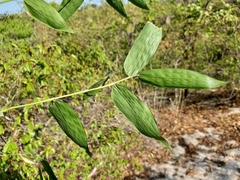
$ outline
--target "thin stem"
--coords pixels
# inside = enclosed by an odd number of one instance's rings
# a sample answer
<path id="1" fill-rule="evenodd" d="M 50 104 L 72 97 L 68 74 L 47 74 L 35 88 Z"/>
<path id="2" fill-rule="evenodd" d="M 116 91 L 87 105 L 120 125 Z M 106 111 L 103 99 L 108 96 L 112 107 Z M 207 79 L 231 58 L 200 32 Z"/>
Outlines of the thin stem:
<path id="1" fill-rule="evenodd" d="M 133 77 L 128 77 L 126 78 L 125 78 L 115 82 L 102 86 L 96 88 L 92 88 L 87 90 L 80 91 L 73 93 L 61 96 L 51 98 L 43 100 L 36 102 L 20 105 L 14 106 L 6 109 L 2 109 L 1 108 L 0 113 L 6 112 L 13 109 L 23 108 L 23 107 L 36 105 L 38 104 L 47 102 L 63 98 L 72 96 L 82 94 L 87 92 L 96 90 L 101 89 L 112 86 L 116 84 L 129 79 Z"/>

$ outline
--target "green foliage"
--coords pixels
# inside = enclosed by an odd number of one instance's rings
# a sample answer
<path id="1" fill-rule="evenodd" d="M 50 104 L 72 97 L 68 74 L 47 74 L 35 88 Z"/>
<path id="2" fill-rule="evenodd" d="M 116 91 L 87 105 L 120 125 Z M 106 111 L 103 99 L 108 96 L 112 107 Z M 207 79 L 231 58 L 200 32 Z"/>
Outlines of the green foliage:
<path id="1" fill-rule="evenodd" d="M 233 4 L 229 4 L 228 2 L 221 1 L 215 0 L 217 1 L 198 1 L 195 3 L 190 3 L 186 4 L 182 3 L 175 4 L 171 4 L 169 11 L 162 15 L 160 13 L 160 7 L 155 4 L 156 9 L 152 9 L 151 17 L 156 22 L 160 22 L 156 20 L 161 18 L 160 24 L 163 28 L 163 32 L 167 32 L 163 38 L 160 47 L 161 53 L 160 51 L 156 53 L 152 66 L 156 68 L 178 68 L 194 70 L 203 73 L 210 75 L 216 78 L 238 81 L 239 73 L 239 68 L 237 65 L 237 55 L 239 52 L 239 33 L 238 29 L 239 21 L 239 7 Z"/>
<path id="2" fill-rule="evenodd" d="M 63 0 L 59 8 L 58 12 L 49 4 L 43 1 L 24 0 L 24 4 L 25 8 L 29 15 L 48 26 L 53 28 L 56 29 L 64 31 L 71 32 L 69 28 L 67 27 L 66 22 L 74 13 L 81 5 L 83 2 L 83 0 Z M 113 0 L 107 0 L 108 3 L 117 11 L 123 16 L 127 18 L 128 18 L 121 0 L 117 0 L 111 1 Z M 144 1 L 140 0 L 135 0 L 131 2 L 139 7 L 144 9 L 148 9 L 148 8 Z"/>
<path id="3" fill-rule="evenodd" d="M 29 22 L 29 19 L 24 15 L 10 15 L 8 16 L 4 16 L 1 18 L 0 19 L 0 42 L 1 44 L 6 43 L 8 43 L 9 39 L 19 40 L 22 39 L 30 37 L 33 33 L 33 30 L 31 26 L 31 22 Z M 19 23 L 20 22 L 22 23 Z"/>
<path id="4" fill-rule="evenodd" d="M 33 17 L 39 21 L 53 28 L 65 31 L 70 31 L 66 24 L 66 23 L 61 15 L 49 4 L 44 1 L 28 0 L 24 0 L 24 5 L 27 12 Z M 67 13 L 63 13 L 65 18 L 66 18 L 67 15 L 64 15 Z"/>
<path id="5" fill-rule="evenodd" d="M 17 147 L 16 143 L 11 140 L 8 140 L 8 141 L 5 145 L 3 149 L 3 153 L 9 154 L 8 153 L 10 154 L 18 151 L 18 147 Z"/>
<path id="6" fill-rule="evenodd" d="M 108 4 L 112 6 L 115 10 L 119 12 L 122 16 L 127 18 L 127 14 L 126 13 L 123 5 L 122 0 L 106 0 Z"/>
<path id="7" fill-rule="evenodd" d="M 104 86 L 108 79 L 109 79 L 109 75 L 112 74 L 112 71 L 109 71 L 106 76 L 106 77 L 98 81 L 92 85 L 89 89 L 97 88 L 101 86 Z M 94 90 L 84 93 L 83 98 L 85 100 L 93 96 L 101 90 L 99 89 L 95 90 Z"/>
<path id="8" fill-rule="evenodd" d="M 166 146 L 171 151 L 170 145 L 168 143 L 160 134 L 154 118 L 147 106 L 126 88 L 119 86 L 114 86 L 112 93 L 112 97 L 113 101 L 116 105 L 141 133 L 147 136 L 158 140 Z M 146 71 L 139 75 L 142 81 L 162 87 L 179 88 L 185 88 L 206 89 L 218 87 L 227 84 L 224 82 L 219 81 L 204 75 L 190 71 L 178 70 L 149 70 L 151 71 Z M 125 70 L 129 77 L 137 75 L 148 62 L 156 50 L 161 39 L 161 31 L 151 23 L 147 23 L 138 37 L 125 61 L 124 66 Z M 79 119 L 72 109 L 65 103 L 60 101 L 50 102 L 49 110 L 55 118 L 65 133 L 76 143 L 81 147 L 85 149 L 87 153 L 91 156 L 91 154 L 88 148 L 86 135 L 82 125 Z M 98 87 L 104 84 L 105 80 L 103 79 L 93 85 L 90 89 L 96 88 L 90 92 L 90 96 L 96 94 L 99 89 Z"/>
<path id="9" fill-rule="evenodd" d="M 84 148 L 89 156 L 92 156 L 92 154 L 89 150 L 88 147 L 86 134 L 82 123 L 81 121 L 76 114 L 71 108 L 68 104 L 61 101 L 57 101 L 53 102 L 50 102 L 49 106 L 49 110 L 56 120 L 61 128 L 66 134 L 69 138 L 70 138 L 77 144 L 81 147 Z"/>
<path id="10" fill-rule="evenodd" d="M 150 84 L 163 88 L 176 88 L 195 89 L 210 89 L 225 85 L 227 82 L 220 81 L 212 78 L 210 77 L 193 71 L 180 69 L 155 69 L 151 70 L 148 70 L 144 71 L 139 74 L 139 79 L 144 82 Z"/>
<path id="11" fill-rule="evenodd" d="M 132 47 L 125 61 L 124 62 L 124 69 L 127 75 L 130 76 L 135 76 L 148 64 L 151 57 L 153 56 L 157 49 L 161 40 L 162 36 L 162 31 L 151 23 L 147 23 L 138 37 Z"/>
<path id="12" fill-rule="evenodd" d="M 50 180 L 57 180 L 57 178 L 54 173 L 51 167 L 47 161 L 43 160 L 41 160 L 41 164 L 43 165 L 45 171 L 48 173 Z"/>
<path id="13" fill-rule="evenodd" d="M 149 9 L 145 1 L 146 0 L 129 0 L 130 2 L 139 7 L 143 9 L 149 10 Z"/>
<path id="14" fill-rule="evenodd" d="M 130 91 L 126 88 L 123 86 L 117 85 L 113 87 L 112 92 L 112 99 L 114 103 L 118 108 L 133 124 L 141 133 L 148 137 L 153 138 L 160 141 L 160 142 L 170 150 L 171 150 L 171 148 L 169 144 L 160 134 L 154 117 L 148 107 L 137 97 Z"/>
<path id="15" fill-rule="evenodd" d="M 67 21 L 79 7 L 80 7 L 83 2 L 83 0 L 63 0 L 58 11 L 59 13 L 65 21 Z"/>
<path id="16" fill-rule="evenodd" d="M 139 69 L 136 75 L 141 79 L 147 71 L 138 72 L 143 69 L 155 68 L 185 68 L 193 70 L 226 80 L 238 82 L 239 76 L 238 56 L 240 39 L 239 32 L 239 9 L 236 4 L 219 1 L 212 1 L 208 3 L 201 1 L 187 4 L 181 3 L 157 2 L 152 1 L 147 5 L 151 11 L 143 11 L 131 5 L 124 6 L 132 22 L 122 18 L 108 6 L 95 7 L 90 5 L 83 7 L 70 18 L 68 24 L 75 34 L 69 34 L 52 30 L 22 15 L 10 16 L 1 16 L 0 31 L 0 50 L 1 54 L 0 61 L 0 104 L 1 110 L 10 107 L 26 104 L 30 102 L 39 103 L 44 99 L 64 95 L 84 89 L 90 85 L 99 82 L 99 77 L 103 77 L 108 69 L 112 69 L 115 73 L 108 81 L 110 85 L 125 76 L 122 65 L 131 47 L 145 25 L 146 21 L 150 21 L 158 27 L 162 27 L 163 35 L 160 46 L 148 65 Z M 99 179 L 124 179 L 124 170 L 128 169 L 130 163 L 136 170 L 139 166 L 138 159 L 125 158 L 128 152 L 134 151 L 136 146 L 141 146 L 136 134 L 127 133 L 115 127 L 115 121 L 110 121 L 116 112 L 110 103 L 109 90 L 105 88 L 101 96 L 94 93 L 100 89 L 87 92 L 96 95 L 86 101 L 82 101 L 82 96 L 65 98 L 78 113 L 83 122 L 88 138 L 89 149 L 95 154 L 91 159 L 64 135 L 53 119 L 46 114 L 47 108 L 43 103 L 33 106 L 22 107 L 18 109 L 13 109 L 6 112 L 0 112 L 0 120 L 1 150 L 6 152 L 1 154 L 0 171 L 0 179 L 35 179 L 37 175 L 41 175 L 43 179 L 49 177 L 41 163 L 43 159 L 48 163 L 59 179 L 74 179 L 90 177 L 90 174 Z M 136 81 L 126 78 L 125 84 L 132 89 L 136 89 L 140 86 Z M 160 83 L 155 79 L 151 79 L 151 84 Z M 133 94 L 123 99 L 137 96 Z M 139 91 L 147 89 L 144 85 Z M 162 75 L 161 71 L 157 70 L 156 73 Z M 101 105 L 92 107 L 97 102 Z M 121 97 L 117 94 L 117 100 Z M 149 73 L 146 78 L 149 80 Z"/>

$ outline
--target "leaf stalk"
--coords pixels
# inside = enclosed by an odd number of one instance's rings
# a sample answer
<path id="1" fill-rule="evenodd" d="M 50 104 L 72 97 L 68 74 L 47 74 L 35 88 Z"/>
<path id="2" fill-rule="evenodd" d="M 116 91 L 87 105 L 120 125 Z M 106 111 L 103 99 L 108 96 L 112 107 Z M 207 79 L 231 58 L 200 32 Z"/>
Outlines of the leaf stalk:
<path id="1" fill-rule="evenodd" d="M 113 86 L 114 85 L 127 80 L 133 77 L 127 77 L 125 78 L 120 80 L 106 85 L 95 88 L 85 90 L 72 93 L 65 95 L 60 96 L 46 99 L 38 101 L 38 102 L 29 103 L 21 105 L 14 106 L 9 108 L 3 109 L 0 110 L 0 113 L 6 112 L 10 110 L 22 108 L 29 106 L 33 106 L 39 104 L 52 101 L 59 99 L 68 97 L 77 95 L 82 94 L 87 92 L 101 89 Z"/>

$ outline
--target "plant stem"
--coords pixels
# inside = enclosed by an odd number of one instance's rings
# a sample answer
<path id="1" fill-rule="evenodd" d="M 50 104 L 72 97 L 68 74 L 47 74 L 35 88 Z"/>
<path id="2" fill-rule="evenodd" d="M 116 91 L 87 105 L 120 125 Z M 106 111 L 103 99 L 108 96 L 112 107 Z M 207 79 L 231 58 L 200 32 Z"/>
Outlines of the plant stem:
<path id="1" fill-rule="evenodd" d="M 0 113 L 6 112 L 10 110 L 15 109 L 22 108 L 27 106 L 31 106 L 47 102 L 63 98 L 72 96 L 81 94 L 91 91 L 101 89 L 112 86 L 116 84 L 129 79 L 133 77 L 128 77 L 126 78 L 125 78 L 115 82 L 102 86 L 96 88 L 92 88 L 87 90 L 80 91 L 65 95 L 51 98 L 42 100 L 40 101 L 26 104 L 14 106 L 9 108 L 3 109 L 0 110 Z"/>

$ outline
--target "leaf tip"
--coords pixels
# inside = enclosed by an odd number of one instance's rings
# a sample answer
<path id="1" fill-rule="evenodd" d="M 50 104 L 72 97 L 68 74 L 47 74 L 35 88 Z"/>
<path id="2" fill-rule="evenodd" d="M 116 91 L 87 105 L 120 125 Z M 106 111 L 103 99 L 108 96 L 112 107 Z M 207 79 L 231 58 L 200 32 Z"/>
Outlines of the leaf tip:
<path id="1" fill-rule="evenodd" d="M 89 150 L 88 148 L 86 151 L 86 152 L 91 158 L 93 155 Z"/>

